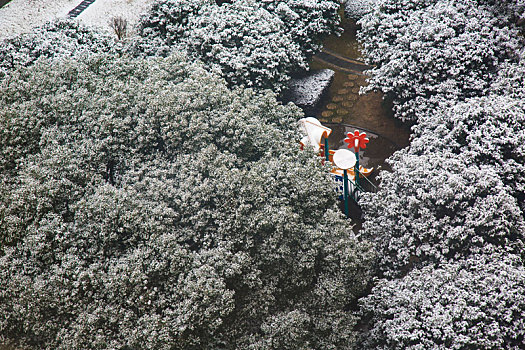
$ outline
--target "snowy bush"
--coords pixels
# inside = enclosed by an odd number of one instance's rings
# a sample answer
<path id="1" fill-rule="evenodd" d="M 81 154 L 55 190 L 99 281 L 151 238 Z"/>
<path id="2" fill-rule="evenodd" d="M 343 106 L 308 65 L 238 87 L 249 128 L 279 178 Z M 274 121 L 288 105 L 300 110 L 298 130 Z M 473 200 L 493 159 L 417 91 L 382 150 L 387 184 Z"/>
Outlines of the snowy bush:
<path id="1" fill-rule="evenodd" d="M 153 5 L 149 13 L 143 16 L 139 24 L 139 34 L 142 39 L 132 45 L 131 51 L 135 54 L 164 55 L 171 51 L 187 51 L 188 55 L 201 61 L 210 68 L 221 72 L 230 85 L 240 85 L 257 88 L 268 88 L 278 92 L 284 87 L 292 71 L 307 69 L 307 59 L 316 51 L 320 49 L 323 38 L 338 31 L 339 18 L 337 13 L 338 1 L 328 0 L 307 1 L 303 0 L 286 1 L 270 0 L 272 1 L 240 0 L 218 4 L 210 0 L 158 0 Z"/>
<path id="2" fill-rule="evenodd" d="M 361 19 L 365 15 L 373 11 L 374 8 L 378 2 L 378 0 L 345 0 L 344 3 L 344 8 L 345 16 L 352 19 L 357 20 Z"/>
<path id="3" fill-rule="evenodd" d="M 2 90 L 0 107 L 1 125 L 0 143 L 4 145 L 0 150 L 0 168 L 2 173 L 16 177 L 20 165 L 27 161 L 27 157 L 38 152 L 49 138 L 53 149 L 65 143 L 74 143 L 89 150 L 95 148 L 97 156 L 91 164 L 93 171 L 113 183 L 121 173 L 135 166 L 136 162 L 153 160 L 159 154 L 188 153 L 212 143 L 221 151 L 235 154 L 241 160 L 255 160 L 275 149 L 277 140 L 283 138 L 286 133 L 273 125 L 287 125 L 300 116 L 298 110 L 293 114 L 284 107 L 273 106 L 269 95 L 256 95 L 251 91 L 238 92 L 235 96 L 219 81 L 197 66 L 188 67 L 186 63 L 171 59 L 165 62 L 141 60 L 139 64 L 125 60 L 118 64 L 110 64 L 112 57 L 99 57 L 89 61 L 89 65 L 64 64 L 60 69 L 41 69 L 48 61 L 41 62 L 39 70 L 23 70 L 16 72 Z M 79 126 L 90 131 L 90 140 L 78 131 Z M 53 127 L 57 124 L 62 125 L 59 134 Z M 153 71 L 147 67 L 148 63 L 157 68 Z M 201 82 L 209 78 L 204 88 Z M 191 69 L 196 70 L 190 75 L 186 73 Z"/>
<path id="4" fill-rule="evenodd" d="M 368 349 L 520 349 L 525 346 L 525 269 L 519 257 L 491 255 L 489 256 L 474 256 L 464 260 L 445 264 L 436 270 L 430 267 L 414 270 L 402 280 L 382 280 L 375 286 L 370 295 L 361 300 L 363 310 L 370 318 L 369 330 L 364 337 L 364 343 L 361 348 Z"/>
<path id="5" fill-rule="evenodd" d="M 206 65 L 219 70 L 230 84 L 259 88 L 268 88 L 278 92 L 283 88 L 293 70 L 302 69 L 307 69 L 307 63 L 298 46 L 291 38 L 281 20 L 256 4 L 253 0 L 240 0 L 230 4 L 225 4 L 221 6 L 214 5 L 203 7 L 198 15 L 189 19 L 189 28 L 185 42 L 191 55 L 203 61 Z"/>
<path id="6" fill-rule="evenodd" d="M 377 193 L 364 196 L 364 207 L 366 218 L 362 235 L 375 242 L 378 251 L 381 272 L 388 276 L 398 275 L 419 264 L 437 264 L 467 256 L 473 253 L 500 251 L 518 252 L 523 248 L 525 228 L 522 214 L 515 198 L 509 192 L 498 175 L 498 171 L 493 166 L 479 165 L 467 157 L 444 151 L 418 155 L 400 151 L 390 160 L 393 171 L 381 173 L 381 190 Z"/>
<path id="7" fill-rule="evenodd" d="M 158 0 L 153 2 L 151 7 L 140 19 L 138 25 L 138 32 L 140 36 L 149 40 L 156 40 L 160 39 L 167 45 L 171 45 L 179 41 L 186 33 L 190 29 L 189 24 L 189 18 L 196 15 L 201 7 L 213 4 L 213 0 Z"/>
<path id="8" fill-rule="evenodd" d="M 17 66 L 27 66 L 34 63 L 39 57 L 53 58 L 78 56 L 87 53 L 96 53 L 111 52 L 115 50 L 113 41 L 109 36 L 95 31 L 75 21 L 67 19 L 57 19 L 40 27 L 34 28 L 31 32 L 7 39 L 4 39 L 0 47 L 0 76 Z"/>
<path id="9" fill-rule="evenodd" d="M 508 23 L 513 22 L 520 24 L 520 19 L 524 18 L 525 12 L 525 1 L 521 0 L 478 0 L 479 4 L 487 5 L 491 8 L 495 16 L 500 18 Z"/>
<path id="10" fill-rule="evenodd" d="M 523 100 L 522 40 L 511 24 L 513 1 L 382 0 L 373 14 L 368 14 L 361 20 L 365 53 L 377 67 L 372 70 L 371 89 L 381 89 L 393 97 L 397 116 L 402 119 L 416 121 L 411 145 L 391 157 L 392 172 L 381 172 L 381 187 L 378 193 L 364 195 L 362 200 L 366 219 L 361 234 L 375 243 L 379 259 L 378 273 L 381 278 L 368 296 L 361 300 L 362 321 L 365 331 L 359 349 L 520 349 L 525 346 L 524 281 L 523 249 L 525 237 L 524 205 L 525 107 Z"/>
<path id="11" fill-rule="evenodd" d="M 509 59 L 516 59 L 516 49 L 520 44 L 516 30 L 502 25 L 487 7 L 478 6 L 475 1 L 458 1 L 444 0 L 438 1 L 420 0 L 404 1 L 384 0 L 377 11 L 366 16 L 359 22 L 363 29 L 359 37 L 364 46 L 364 55 L 369 61 L 377 66 L 370 71 L 371 75 L 369 89 L 379 89 L 394 97 L 396 116 L 404 120 L 416 120 L 419 112 L 434 108 L 436 104 L 432 97 L 452 101 L 485 94 L 500 63 Z"/>
<path id="12" fill-rule="evenodd" d="M 310 71 L 307 74 L 298 76 L 291 79 L 285 91 L 281 94 L 283 101 L 290 101 L 302 108 L 306 115 L 314 115 L 319 108 L 323 97 L 326 95 L 335 75 L 335 71 L 328 69 L 320 69 L 322 70 Z"/>
<path id="13" fill-rule="evenodd" d="M 491 94 L 485 97 L 473 98 L 448 108 L 440 108 L 413 129 L 418 137 L 414 138 L 410 148 L 411 153 L 416 154 L 437 152 L 443 148 L 457 154 L 461 153 L 468 161 L 480 165 L 492 165 L 496 174 L 500 177 L 505 185 L 512 190 L 511 192 L 523 205 L 525 200 L 525 180 L 522 176 L 525 172 L 525 104 L 522 99 Z"/>
<path id="14" fill-rule="evenodd" d="M 502 62 L 499 67 L 498 74 L 495 78 L 491 86 L 491 93 L 519 98 L 523 98 L 525 95 L 525 46 L 524 44 L 518 52 L 519 58 L 519 62 Z"/>
<path id="15" fill-rule="evenodd" d="M 338 11 L 341 3 L 337 0 L 256 0 L 260 4 L 270 12 L 278 16 L 282 21 L 286 30 L 291 36 L 294 42 L 298 44 L 303 54 L 308 58 L 322 48 L 322 42 L 327 36 L 340 33 L 340 18 Z"/>
<path id="16" fill-rule="evenodd" d="M 299 151 L 292 141 L 293 123 L 300 115 L 298 107 L 278 105 L 273 94 L 256 94 L 249 90 L 228 90 L 222 80 L 178 57 L 150 60 L 100 56 L 51 64 L 44 60 L 29 68 L 16 71 L 0 90 L 0 124 L 3 161 L 0 182 L 0 230 L 2 237 L 0 264 L 0 342 L 34 349 L 202 349 L 206 348 L 327 349 L 349 348 L 354 343 L 356 316 L 350 309 L 368 285 L 372 255 L 369 245 L 358 242 L 336 206 L 327 172 L 311 154 Z"/>

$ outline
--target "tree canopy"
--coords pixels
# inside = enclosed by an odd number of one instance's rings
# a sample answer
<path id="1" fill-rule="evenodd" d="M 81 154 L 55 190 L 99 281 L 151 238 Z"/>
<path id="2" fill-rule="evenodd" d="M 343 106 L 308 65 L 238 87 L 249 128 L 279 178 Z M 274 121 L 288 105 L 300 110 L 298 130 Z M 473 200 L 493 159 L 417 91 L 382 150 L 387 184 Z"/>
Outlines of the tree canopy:
<path id="1" fill-rule="evenodd" d="M 366 54 L 376 67 L 372 69 L 369 89 L 381 89 L 394 101 L 396 118 L 413 122 L 411 145 L 388 159 L 393 171 L 382 173 L 380 191 L 363 197 L 365 221 L 361 234 L 374 242 L 378 255 L 378 281 L 370 294 L 360 302 L 365 327 L 361 347 L 369 349 L 465 349 L 520 348 L 524 346 L 524 315 L 521 311 L 525 290 L 523 279 L 525 227 L 525 196 L 523 191 L 525 112 L 523 104 L 523 39 L 515 25 L 515 14 L 521 11 L 516 2 L 433 0 L 415 0 L 397 1 L 383 0 L 360 21 Z"/>
<path id="2" fill-rule="evenodd" d="M 119 51 L 119 47 L 110 36 L 93 30 L 86 26 L 73 20 L 60 18 L 49 22 L 39 27 L 35 27 L 32 31 L 7 39 L 2 40 L 2 45 L 0 45 L 0 78 L 4 76 L 8 71 L 20 66 L 28 66 L 32 64 L 39 58 L 48 58 L 75 57 L 92 53 L 115 53 Z"/>
<path id="3" fill-rule="evenodd" d="M 1 151 L 0 228 L 3 243 L 0 261 L 0 333 L 2 341 L 29 348 L 66 349 L 76 348 L 159 349 L 221 348 L 242 349 L 338 349 L 351 346 L 355 342 L 357 317 L 352 307 L 368 285 L 373 254 L 369 245 L 358 240 L 338 210 L 326 171 L 310 153 L 298 151 L 290 136 L 295 133 L 294 122 L 301 115 L 296 107 L 279 105 L 272 93 L 256 94 L 250 90 L 229 90 L 221 79 L 179 56 L 154 59 L 131 59 L 105 55 L 59 62 L 39 61 L 31 67 L 14 70 L 0 88 L 0 123 Z"/>
<path id="4" fill-rule="evenodd" d="M 360 33 L 360 39 L 364 44 L 364 56 L 377 67 L 372 69 L 367 90 L 379 89 L 393 98 L 397 117 L 403 120 L 416 120 L 420 111 L 432 109 L 442 100 L 454 101 L 486 94 L 501 62 L 509 60 L 518 60 L 517 51 L 523 44 L 523 39 L 519 39 L 516 29 L 509 26 L 499 18 L 495 17 L 491 7 L 481 6 L 474 0 L 464 1 L 440 0 L 411 0 L 402 2 L 386 0 L 377 8 L 381 10 L 370 13 L 359 21 L 363 29 Z"/>
<path id="5" fill-rule="evenodd" d="M 157 0 L 139 22 L 138 32 L 142 39 L 134 46 L 132 51 L 139 53 L 164 55 L 168 52 L 183 50 L 191 57 L 200 60 L 211 69 L 220 72 L 231 86 L 242 85 L 259 89 L 269 89 L 278 92 L 283 88 L 293 72 L 307 69 L 307 59 L 321 48 L 321 39 L 339 31 L 338 2 L 333 0 L 258 1 L 254 0 L 237 0 L 220 4 L 210 0 Z"/>

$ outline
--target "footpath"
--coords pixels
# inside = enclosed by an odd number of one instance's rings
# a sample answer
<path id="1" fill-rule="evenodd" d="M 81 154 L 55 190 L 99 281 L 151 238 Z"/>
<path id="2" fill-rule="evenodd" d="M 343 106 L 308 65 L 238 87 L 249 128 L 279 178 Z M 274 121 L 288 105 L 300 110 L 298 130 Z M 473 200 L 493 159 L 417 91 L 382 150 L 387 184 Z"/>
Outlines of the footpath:
<path id="1" fill-rule="evenodd" d="M 371 69 L 373 66 L 368 65 L 364 62 L 348 58 L 340 55 L 334 52 L 327 49 L 323 49 L 323 50 L 314 56 L 314 59 L 333 67 L 338 70 L 343 71 L 348 73 L 352 73 L 360 75 L 364 75 L 364 71 Z"/>

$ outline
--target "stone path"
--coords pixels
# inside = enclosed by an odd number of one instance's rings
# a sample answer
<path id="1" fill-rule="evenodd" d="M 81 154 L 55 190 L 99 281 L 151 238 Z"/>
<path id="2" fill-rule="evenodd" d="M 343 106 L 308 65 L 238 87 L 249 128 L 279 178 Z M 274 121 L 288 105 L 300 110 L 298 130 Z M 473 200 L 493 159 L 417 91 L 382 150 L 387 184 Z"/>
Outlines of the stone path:
<path id="1" fill-rule="evenodd" d="M 321 57 L 326 59 L 318 59 L 317 69 L 322 68 L 330 68 L 336 71 L 327 95 L 324 99 L 320 110 L 315 114 L 322 123 L 344 124 L 353 125 L 362 130 L 369 129 L 382 138 L 395 141 L 396 149 L 402 148 L 408 144 L 410 135 L 409 129 L 393 118 L 391 107 L 383 98 L 382 92 L 369 92 L 363 95 L 359 94 L 360 88 L 367 85 L 367 76 L 364 72 L 374 67 L 357 60 L 349 58 L 325 49 Z M 380 149 L 374 151 L 369 149 L 367 154 L 374 154 L 374 158 L 383 160 L 392 154 L 393 150 L 389 143 L 375 141 L 374 142 Z"/>
<path id="2" fill-rule="evenodd" d="M 341 123 L 354 107 L 360 96 L 359 95 L 360 86 L 365 85 L 364 76 L 362 73 L 350 73 L 341 78 L 345 81 L 334 86 L 330 94 L 330 101 L 326 104 L 324 109 L 321 114 L 323 121 L 329 121 L 337 123 Z"/>
<path id="3" fill-rule="evenodd" d="M 331 66 L 338 70 L 343 71 L 348 73 L 352 73 L 360 75 L 364 75 L 363 71 L 365 71 L 370 69 L 374 67 L 366 64 L 366 63 L 346 57 L 340 55 L 332 51 L 324 49 L 313 57 L 314 59 Z"/>
<path id="4" fill-rule="evenodd" d="M 94 0 L 83 0 L 83 1 L 68 13 L 67 17 L 70 18 L 75 18 L 79 15 L 89 6 L 96 1 Z"/>
<path id="5" fill-rule="evenodd" d="M 374 67 L 369 65 L 364 62 L 349 58 L 327 49 L 324 49 L 313 58 L 324 64 L 334 68 L 337 72 L 336 74 L 339 79 L 333 82 L 330 93 L 330 100 L 325 106 L 320 116 L 322 121 L 327 122 L 341 123 L 344 119 L 345 121 L 361 96 L 359 94 L 360 87 L 366 85 L 366 76 L 363 72 Z"/>

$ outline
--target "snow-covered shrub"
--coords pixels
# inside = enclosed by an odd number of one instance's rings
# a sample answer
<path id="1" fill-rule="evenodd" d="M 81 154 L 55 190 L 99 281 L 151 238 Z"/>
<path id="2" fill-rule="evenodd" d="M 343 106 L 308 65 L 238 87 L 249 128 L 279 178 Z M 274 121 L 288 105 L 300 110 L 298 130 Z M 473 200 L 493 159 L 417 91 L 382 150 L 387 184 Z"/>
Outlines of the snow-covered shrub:
<path id="1" fill-rule="evenodd" d="M 517 98 L 524 98 L 525 94 L 525 46 L 524 44 L 518 52 L 519 58 L 519 62 L 502 62 L 499 67 L 498 74 L 495 78 L 491 86 L 491 93 L 509 96 Z"/>
<path id="2" fill-rule="evenodd" d="M 196 15 L 201 7 L 214 4 L 214 0 L 157 0 L 152 3 L 151 8 L 145 13 L 141 17 L 138 23 L 138 32 L 141 37 L 154 42 L 159 40 L 166 45 L 171 45 L 179 41 L 186 33 L 190 29 L 188 21 L 190 17 Z"/>
<path id="3" fill-rule="evenodd" d="M 250 91 L 243 91 L 233 94 L 219 81 L 197 66 L 187 67 L 187 63 L 172 58 L 166 61 L 140 60 L 138 64 L 126 60 L 116 64 L 108 64 L 113 58 L 104 56 L 90 60 L 88 65 L 61 64 L 59 69 L 41 67 L 49 61 L 41 61 L 40 70 L 21 70 L 12 74 L 12 78 L 2 89 L 0 111 L 0 142 L 3 146 L 0 150 L 0 171 L 15 178 L 21 164 L 27 161 L 27 156 L 38 153 L 49 138 L 53 148 L 68 143 L 83 145 L 87 149 L 95 148 L 97 156 L 91 163 L 94 172 L 113 183 L 125 171 L 141 161 L 150 161 L 160 154 L 188 153 L 212 143 L 221 151 L 235 154 L 240 160 L 255 160 L 275 149 L 277 140 L 283 138 L 286 133 L 274 125 L 289 125 L 290 121 L 300 118 L 299 110 L 292 114 L 288 108 L 274 106 L 272 95 L 256 95 Z M 79 127 L 90 131 L 90 139 L 78 131 Z M 53 127 L 57 124 L 62 125 L 59 134 Z M 12 192 L 22 191 L 23 186 Z M 24 208 L 27 204 L 22 203 L 19 207 Z M 191 76 L 186 72 L 193 69 Z M 203 86 L 205 79 L 210 80 Z"/>
<path id="4" fill-rule="evenodd" d="M 378 66 L 371 70 L 370 84 L 367 89 L 379 89 L 394 97 L 396 116 L 404 120 L 416 120 L 418 112 L 434 108 L 437 104 L 431 97 L 452 101 L 485 94 L 488 90 L 493 76 L 497 71 L 499 64 L 505 60 L 516 58 L 516 48 L 520 46 L 516 30 L 502 25 L 489 9 L 478 5 L 474 0 L 464 1 L 442 0 L 415 0 L 399 2 L 395 0 L 385 0 L 378 6 L 378 10 L 364 17 L 359 22 L 362 27 L 360 38 L 364 46 L 364 55 L 369 61 Z"/>
<path id="5" fill-rule="evenodd" d="M 444 149 L 457 154 L 461 153 L 468 161 L 480 165 L 492 165 L 496 174 L 500 177 L 504 184 L 512 190 L 512 194 L 521 201 L 525 201 L 525 180 L 523 174 L 525 174 L 525 104 L 522 98 L 516 98 L 492 94 L 478 98 L 472 98 L 447 108 L 439 108 L 432 115 L 424 118 L 414 129 L 416 136 L 411 143 L 410 152 L 414 154 L 424 153 L 429 154 Z"/>
<path id="6" fill-rule="evenodd" d="M 522 260 L 515 256 L 488 255 L 490 256 L 473 256 L 461 261 L 443 264 L 439 269 L 428 267 L 414 270 L 403 279 L 382 280 L 375 286 L 370 295 L 361 300 L 363 311 L 371 318 L 368 332 L 364 334 L 362 349 L 522 349 L 525 345 L 525 271 Z"/>
<path id="7" fill-rule="evenodd" d="M 344 8 L 345 16 L 352 19 L 357 20 L 361 19 L 365 15 L 373 11 L 374 8 L 378 2 L 378 0 L 344 0 Z"/>
<path id="8" fill-rule="evenodd" d="M 290 101 L 302 108 L 306 115 L 314 115 L 318 109 L 323 97 L 325 96 L 333 80 L 335 73 L 333 70 L 327 69 L 322 69 L 315 71 L 310 71 L 303 75 L 292 78 L 288 84 L 286 91 L 281 94 L 284 101 Z"/>
<path id="9" fill-rule="evenodd" d="M 99 53 L 110 52 L 116 50 L 113 39 L 106 35 L 93 30 L 88 27 L 70 19 L 57 19 L 40 27 L 34 28 L 31 32 L 7 39 L 3 40 L 0 45 L 0 77 L 10 70 L 17 66 L 27 66 L 34 63 L 39 57 L 53 58 L 78 56 L 87 53 Z"/>
<path id="10" fill-rule="evenodd" d="M 298 45 L 294 42 L 280 19 L 259 6 L 254 0 L 238 0 L 232 4 L 214 5 L 202 7 L 197 16 L 189 18 L 189 28 L 185 42 L 191 55 L 201 60 L 207 65 L 220 70 L 225 79 L 232 85 L 243 85 L 249 87 L 272 89 L 277 92 L 281 90 L 289 79 L 289 74 L 294 70 L 307 68 L 307 62 Z"/>
<path id="11" fill-rule="evenodd" d="M 372 70 L 371 87 L 382 89 L 393 97 L 398 118 L 416 121 L 411 146 L 391 157 L 392 172 L 381 172 L 381 187 L 378 193 L 363 195 L 365 222 L 361 234 L 375 243 L 379 259 L 379 274 L 382 278 L 361 304 L 364 333 L 360 349 L 517 349 L 525 346 L 524 281 L 523 252 L 525 236 L 524 206 L 525 138 L 525 113 L 521 56 L 523 41 L 510 23 L 512 19 L 507 7 L 512 2 L 433 0 L 381 0 L 374 13 L 361 19 L 365 52 L 378 67 Z"/>
<path id="12" fill-rule="evenodd" d="M 303 0 L 286 1 L 274 0 L 238 0 L 219 4 L 211 0 L 157 0 L 148 14 L 143 16 L 139 24 L 140 39 L 132 44 L 130 49 L 134 54 L 165 55 L 171 51 L 187 51 L 188 55 L 201 61 L 210 68 L 221 72 L 230 85 L 243 85 L 247 87 L 264 88 L 280 91 L 288 80 L 291 71 L 307 69 L 307 58 L 320 49 L 323 38 L 338 31 L 339 18 L 337 13 L 338 1 L 328 0 L 307 1 Z"/>
<path id="13" fill-rule="evenodd" d="M 524 18 L 525 12 L 525 1 L 521 0 L 478 0 L 478 4 L 479 3 L 483 5 L 488 5 L 492 10 L 495 16 L 500 18 L 508 23 L 512 22 L 516 22 L 520 25 L 520 19 Z"/>
<path id="14" fill-rule="evenodd" d="M 340 17 L 338 11 L 341 3 L 337 0 L 256 0 L 260 4 L 270 12 L 278 16 L 282 21 L 286 30 L 291 36 L 294 42 L 298 44 L 303 54 L 307 57 L 312 55 L 321 49 L 323 39 L 330 35 L 339 33 L 340 29 L 339 25 L 340 21 Z"/>
<path id="15" fill-rule="evenodd" d="M 2 149 L 3 168 L 0 184 L 0 230 L 2 237 L 0 264 L 0 343 L 9 342 L 23 348 L 50 349 L 130 349 L 281 348 L 339 349 L 350 347 L 355 339 L 356 317 L 350 308 L 365 289 L 370 277 L 371 249 L 366 243 L 359 243 L 336 207 L 328 175 L 315 156 L 298 150 L 292 139 L 292 121 L 301 116 L 298 107 L 278 105 L 274 95 L 227 89 L 222 80 L 177 57 L 156 60 L 98 57 L 53 63 L 43 61 L 15 73 L 0 89 L 0 130 L 9 147 Z"/>
<path id="16" fill-rule="evenodd" d="M 190 29 L 188 25 L 189 18 L 197 14 L 200 8 L 207 5 L 214 4 L 213 0 L 156 0 L 151 5 L 149 9 L 140 16 L 136 29 L 138 36 L 128 43 L 126 48 L 127 52 L 134 56 L 158 56 L 165 57 L 175 52 L 184 52 L 188 49 L 181 44 L 181 40 Z"/>
<path id="17" fill-rule="evenodd" d="M 404 150 L 395 154 L 390 160 L 393 171 L 381 173 L 381 190 L 377 193 L 364 196 L 363 201 L 366 218 L 362 234 L 375 242 L 378 251 L 381 272 L 388 276 L 397 275 L 419 264 L 436 264 L 481 252 L 508 251 L 517 252 L 523 249 L 525 237 L 525 225 L 517 202 L 499 177 L 498 172 L 493 166 L 479 165 L 467 156 L 458 155 L 445 150 L 418 155 Z"/>

